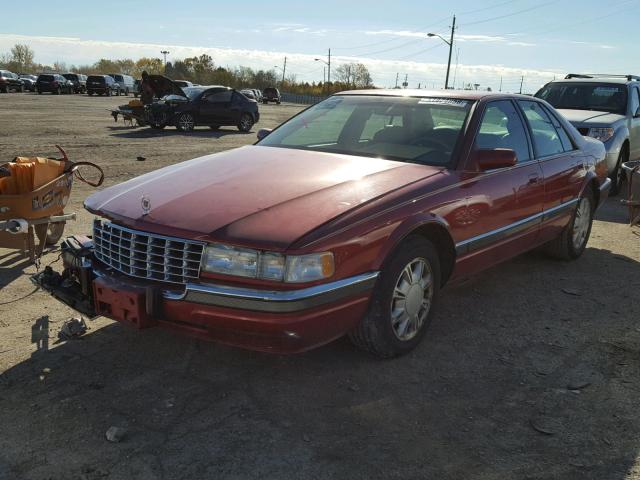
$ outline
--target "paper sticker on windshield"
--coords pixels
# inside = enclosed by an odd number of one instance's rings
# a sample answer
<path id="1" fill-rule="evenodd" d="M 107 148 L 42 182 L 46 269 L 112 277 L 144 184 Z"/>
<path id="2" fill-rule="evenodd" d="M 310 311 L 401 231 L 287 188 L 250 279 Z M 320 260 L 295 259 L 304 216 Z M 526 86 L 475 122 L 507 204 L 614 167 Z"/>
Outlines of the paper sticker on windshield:
<path id="1" fill-rule="evenodd" d="M 466 107 L 469 101 L 460 99 L 440 98 L 421 98 L 418 103 L 422 104 L 445 105 L 459 107 Z"/>

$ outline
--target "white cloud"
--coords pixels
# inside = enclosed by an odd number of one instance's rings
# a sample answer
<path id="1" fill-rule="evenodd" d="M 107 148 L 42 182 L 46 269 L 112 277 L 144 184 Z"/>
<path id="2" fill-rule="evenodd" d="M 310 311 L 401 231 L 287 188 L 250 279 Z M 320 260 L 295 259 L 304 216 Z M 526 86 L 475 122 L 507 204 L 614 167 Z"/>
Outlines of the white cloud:
<path id="1" fill-rule="evenodd" d="M 102 58 L 138 58 L 143 56 L 161 58 L 160 51 L 166 49 L 170 51 L 169 60 L 189 57 L 205 53 L 211 55 L 217 65 L 234 67 L 239 65 L 268 70 L 282 63 L 283 58 L 287 56 L 287 72 L 297 74 L 298 80 L 313 81 L 322 81 L 324 64 L 314 61 L 317 55 L 250 49 L 121 42 L 90 40 L 68 37 L 31 36 L 12 34 L 0 34 L 0 52 L 7 52 L 16 43 L 26 43 L 36 52 L 36 61 L 50 64 L 57 60 L 72 64 L 90 64 Z M 446 64 L 361 58 L 356 56 L 332 56 L 332 72 L 340 63 L 351 62 L 362 62 L 368 67 L 377 86 L 393 86 L 397 72 L 408 75 L 410 86 L 416 86 L 417 84 L 441 87 L 445 74 Z M 456 75 L 458 86 L 462 81 L 497 87 L 502 76 L 506 80 L 519 81 L 521 75 L 526 76 L 525 85 L 530 85 L 529 90 L 536 88 L 561 72 L 524 69 L 499 65 L 473 65 L 459 64 Z"/>
<path id="2" fill-rule="evenodd" d="M 506 37 L 511 35 L 500 36 L 498 35 L 471 34 L 457 34 L 454 40 L 457 42 L 498 43 L 513 46 L 536 46 L 533 43 L 509 41 Z M 371 35 L 382 35 L 399 37 L 422 38 L 427 38 L 427 32 L 414 31 L 410 30 L 386 30 L 363 31 L 364 34 Z M 448 39 L 448 33 L 443 33 L 441 36 Z"/>

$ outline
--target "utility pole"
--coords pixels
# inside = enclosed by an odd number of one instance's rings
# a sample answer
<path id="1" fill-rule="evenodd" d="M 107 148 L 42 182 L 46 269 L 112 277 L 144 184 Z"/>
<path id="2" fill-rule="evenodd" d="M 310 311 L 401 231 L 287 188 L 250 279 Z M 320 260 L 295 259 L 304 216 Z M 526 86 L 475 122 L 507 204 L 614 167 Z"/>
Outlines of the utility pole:
<path id="1" fill-rule="evenodd" d="M 500 79 L 500 83 L 499 92 L 503 91 L 502 90 L 503 81 L 503 77 L 501 75 Z"/>
<path id="2" fill-rule="evenodd" d="M 521 80 L 519 93 L 522 94 L 522 90 L 524 78 L 524 76 L 521 76 Z"/>
<path id="3" fill-rule="evenodd" d="M 421 89 L 421 83 L 418 84 L 418 89 Z"/>
<path id="4" fill-rule="evenodd" d="M 451 30 L 451 34 L 449 44 L 449 50 L 447 70 L 446 78 L 445 83 L 445 90 L 448 89 L 448 85 L 450 72 L 452 52 L 453 46 L 455 28 L 456 18 L 454 14 Z"/>
<path id="5" fill-rule="evenodd" d="M 327 83 L 330 83 L 331 64 L 331 50 L 329 47 L 328 52 L 328 61 L 327 68 L 328 66 L 327 73 Z"/>
<path id="6" fill-rule="evenodd" d="M 440 38 L 443 42 L 449 46 L 448 62 L 445 83 L 445 90 L 448 89 L 450 72 L 452 54 L 454 39 L 455 28 L 456 18 L 454 14 L 451 27 L 450 40 L 447 40 L 438 34 L 432 33 L 427 34 L 428 37 L 436 37 Z"/>
<path id="7" fill-rule="evenodd" d="M 454 71 L 453 84 L 453 89 L 457 88 L 456 87 L 456 80 L 457 76 L 458 64 L 459 58 L 460 48 L 457 48 L 456 51 L 456 62 Z"/>
<path id="8" fill-rule="evenodd" d="M 167 55 L 171 53 L 170 52 L 166 50 L 164 50 L 160 52 L 164 57 L 164 64 L 166 68 L 167 59 Z"/>
<path id="9" fill-rule="evenodd" d="M 398 88 L 399 72 L 397 72 L 396 76 L 395 87 L 393 88 Z"/>
<path id="10" fill-rule="evenodd" d="M 287 61 L 287 57 L 285 55 L 284 60 L 283 70 L 282 79 L 282 84 L 284 87 L 285 77 Z"/>
<path id="11" fill-rule="evenodd" d="M 406 89 L 408 86 L 408 74 L 405 74 L 405 79 L 403 83 L 403 87 Z"/>

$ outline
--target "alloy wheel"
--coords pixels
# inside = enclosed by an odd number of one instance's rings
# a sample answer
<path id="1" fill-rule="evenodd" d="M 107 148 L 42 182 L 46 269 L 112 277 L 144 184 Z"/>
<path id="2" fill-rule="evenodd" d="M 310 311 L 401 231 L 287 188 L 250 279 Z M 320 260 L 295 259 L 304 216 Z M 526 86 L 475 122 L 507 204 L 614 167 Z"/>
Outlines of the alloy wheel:
<path id="1" fill-rule="evenodd" d="M 195 124 L 193 116 L 189 114 L 184 114 L 180 116 L 178 123 L 179 129 L 183 131 L 190 131 L 194 129 Z"/>
<path id="2" fill-rule="evenodd" d="M 575 216 L 572 235 L 573 245 L 575 250 L 581 250 L 586 240 L 590 228 L 592 212 L 590 204 L 587 198 L 583 197 L 579 201 Z"/>
<path id="3" fill-rule="evenodd" d="M 392 329 L 396 337 L 402 341 L 407 341 L 416 336 L 424 324 L 430 311 L 433 297 L 433 274 L 429 264 L 424 258 L 415 258 L 405 266 L 397 279 L 391 301 L 391 317 Z"/>

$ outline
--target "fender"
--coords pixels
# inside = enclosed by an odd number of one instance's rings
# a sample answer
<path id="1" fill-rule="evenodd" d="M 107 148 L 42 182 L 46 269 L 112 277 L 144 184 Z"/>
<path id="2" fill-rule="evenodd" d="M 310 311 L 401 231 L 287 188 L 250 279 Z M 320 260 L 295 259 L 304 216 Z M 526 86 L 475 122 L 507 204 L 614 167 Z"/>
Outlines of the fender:
<path id="1" fill-rule="evenodd" d="M 443 218 L 435 214 L 422 212 L 411 216 L 402 221 L 387 239 L 380 249 L 377 261 L 373 266 L 374 269 L 381 269 L 389 256 L 407 236 L 426 227 L 435 226 L 448 237 L 448 242 L 436 240 L 435 245 L 441 255 L 444 254 L 449 261 L 442 265 L 443 284 L 452 272 L 456 257 L 455 244 L 450 232 L 450 227 L 447 221 Z"/>

